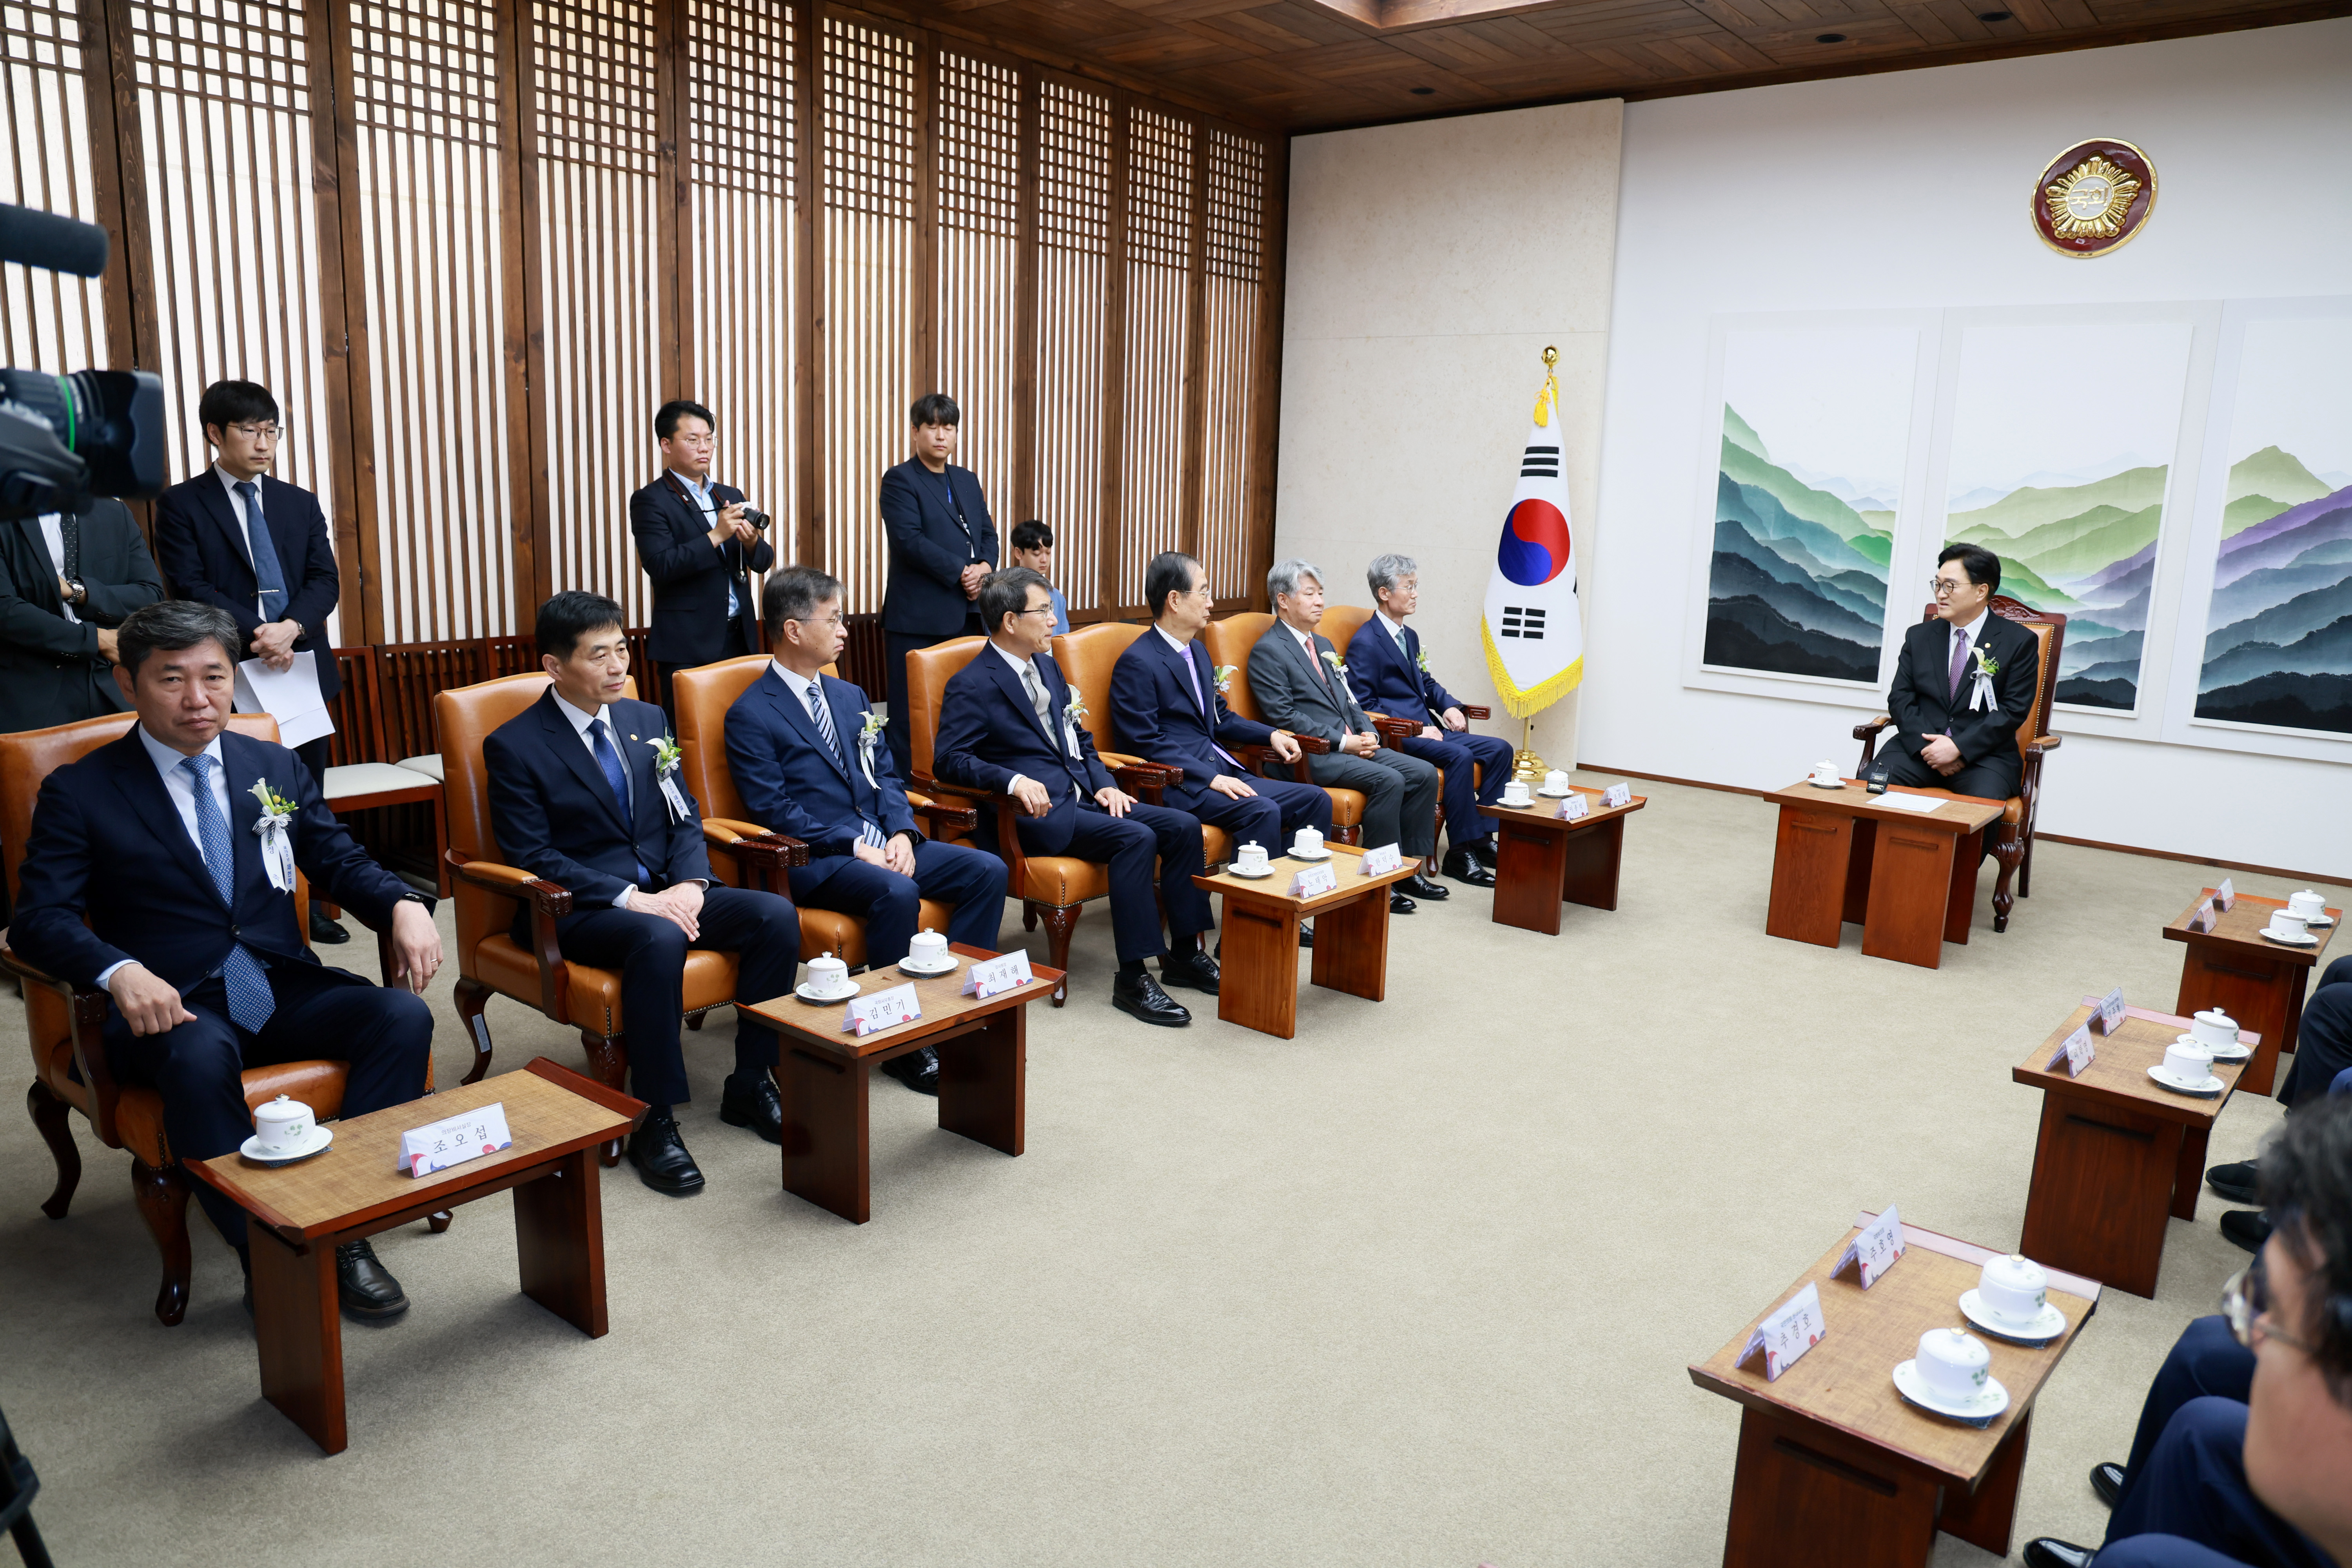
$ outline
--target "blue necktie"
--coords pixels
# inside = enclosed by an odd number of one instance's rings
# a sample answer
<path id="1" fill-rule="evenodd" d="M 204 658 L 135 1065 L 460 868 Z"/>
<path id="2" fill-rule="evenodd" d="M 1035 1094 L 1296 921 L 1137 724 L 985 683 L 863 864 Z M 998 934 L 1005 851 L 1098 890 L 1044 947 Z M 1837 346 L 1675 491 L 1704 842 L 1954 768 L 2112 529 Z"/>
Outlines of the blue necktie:
<path id="1" fill-rule="evenodd" d="M 209 787 L 210 770 L 216 764 L 212 756 L 201 754 L 184 758 L 179 765 L 192 773 L 200 849 L 218 897 L 233 913 L 235 876 L 233 845 L 227 823 Z M 248 1033 L 257 1033 L 275 1013 L 274 993 L 262 965 L 240 942 L 233 945 L 221 971 L 231 1019 Z"/>
<path id="2" fill-rule="evenodd" d="M 633 825 L 625 773 L 604 721 L 601 719 L 592 720 L 589 729 L 592 734 L 593 753 L 610 788 L 624 823 Z M 650 879 L 642 862 L 636 862 L 637 880 L 641 885 Z"/>
<path id="3" fill-rule="evenodd" d="M 234 488 L 244 502 L 248 542 L 259 598 L 259 610 L 265 621 L 278 621 L 286 618 L 289 604 L 281 566 L 263 513 L 259 508 L 257 486 L 251 481 L 238 481 Z"/>
<path id="4" fill-rule="evenodd" d="M 807 704 L 814 718 L 823 738 L 835 758 L 847 769 L 847 760 L 842 749 L 828 704 L 823 694 L 821 680 L 812 680 L 807 689 Z M 861 814 L 861 840 L 871 847 L 881 847 L 887 842 L 878 826 Z"/>

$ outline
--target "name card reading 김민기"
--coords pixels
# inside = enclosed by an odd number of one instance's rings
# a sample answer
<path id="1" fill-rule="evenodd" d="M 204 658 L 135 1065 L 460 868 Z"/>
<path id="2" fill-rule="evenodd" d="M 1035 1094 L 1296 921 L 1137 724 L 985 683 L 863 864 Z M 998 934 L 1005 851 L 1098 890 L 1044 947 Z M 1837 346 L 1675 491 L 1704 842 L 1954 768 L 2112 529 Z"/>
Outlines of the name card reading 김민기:
<path id="1" fill-rule="evenodd" d="M 1861 1286 L 1866 1290 L 1906 1254 L 1906 1247 L 1896 1206 L 1891 1205 L 1864 1229 L 1841 1255 L 1830 1276 L 1836 1278 L 1849 1267 L 1857 1267 Z"/>
<path id="2" fill-rule="evenodd" d="M 1289 892 L 1293 898 L 1309 899 L 1335 890 L 1337 884 L 1336 869 L 1331 864 L 1326 863 L 1299 870 L 1294 878 Z"/>
<path id="3" fill-rule="evenodd" d="M 1029 984 L 1034 977 L 1027 953 L 1022 951 L 1014 951 L 986 961 L 976 962 L 969 968 L 967 980 L 959 994 L 975 996 L 983 1001 Z"/>
<path id="4" fill-rule="evenodd" d="M 1392 844 L 1366 850 L 1360 858 L 1360 874 L 1366 876 L 1380 876 L 1400 869 L 1402 864 L 1400 845 Z"/>
<path id="5" fill-rule="evenodd" d="M 861 1037 L 918 1019 L 923 1015 L 913 984 L 903 984 L 853 999 L 846 1005 L 842 1030 Z"/>
<path id="6" fill-rule="evenodd" d="M 1809 1282 L 1801 1290 L 1762 1320 L 1734 1363 L 1743 1367 L 1761 1351 L 1768 1382 L 1773 1382 L 1826 1334 L 1817 1284 Z"/>
<path id="7" fill-rule="evenodd" d="M 2112 1036 L 2123 1020 L 2126 1011 L 2122 989 L 2119 985 L 2108 993 L 2098 1004 L 2091 1023 L 2100 1036 Z"/>
<path id="8" fill-rule="evenodd" d="M 398 1165 L 415 1178 L 511 1147 L 513 1140 L 500 1101 L 403 1133 Z"/>
<path id="9" fill-rule="evenodd" d="M 1604 810 L 1630 805 L 1632 799 L 1630 784 L 1622 782 L 1607 787 L 1601 797 L 1601 803 Z"/>
<path id="10" fill-rule="evenodd" d="M 2084 1024 L 2069 1034 L 2045 1065 L 2044 1071 L 2055 1071 L 2063 1059 L 2071 1077 L 2079 1078 L 2081 1073 L 2095 1058 L 2089 1024 Z"/>

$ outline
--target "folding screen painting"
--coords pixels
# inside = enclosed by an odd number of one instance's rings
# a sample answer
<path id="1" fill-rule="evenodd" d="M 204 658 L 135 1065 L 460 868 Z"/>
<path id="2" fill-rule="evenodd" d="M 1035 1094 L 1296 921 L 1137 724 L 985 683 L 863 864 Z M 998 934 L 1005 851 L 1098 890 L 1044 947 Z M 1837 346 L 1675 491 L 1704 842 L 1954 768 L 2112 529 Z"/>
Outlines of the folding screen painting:
<path id="1" fill-rule="evenodd" d="M 2128 711 L 2137 707 L 2143 645 L 2191 348 L 2192 328 L 2185 321 L 1971 327 L 1963 333 L 1948 468 L 1946 541 L 1985 545 L 2001 559 L 2001 595 L 2068 616 L 2056 696 L 2061 704 Z"/>
<path id="2" fill-rule="evenodd" d="M 2229 470 L 2194 711 L 2197 719 L 2338 734 L 2352 733 L 2352 318 L 2254 320 L 2245 325 L 2233 405 L 2227 411 Z"/>
<path id="3" fill-rule="evenodd" d="M 1913 329 L 1734 331 L 1725 336 L 1722 419 L 1702 661 L 1716 668 L 1876 685 L 1878 678 L 1896 506 L 1905 477 L 1918 339 Z"/>

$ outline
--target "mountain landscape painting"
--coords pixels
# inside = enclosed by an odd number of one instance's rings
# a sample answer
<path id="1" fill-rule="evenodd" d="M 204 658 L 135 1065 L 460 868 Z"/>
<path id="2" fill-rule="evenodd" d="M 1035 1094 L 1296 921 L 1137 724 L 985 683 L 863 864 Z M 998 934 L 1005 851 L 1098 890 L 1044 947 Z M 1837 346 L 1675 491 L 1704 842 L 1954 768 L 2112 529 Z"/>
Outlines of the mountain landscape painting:
<path id="1" fill-rule="evenodd" d="M 1722 426 L 1717 465 L 1703 662 L 1712 668 L 1877 685 L 1895 521 L 1906 460 L 1917 338 L 1910 329 L 1858 331 L 1740 331 L 1727 334 Z"/>
<path id="2" fill-rule="evenodd" d="M 2068 616 L 2054 699 L 2064 705 L 2129 711 L 2138 703 L 2142 651 L 2188 366 L 2191 329 L 2184 322 L 1970 328 L 1964 335 L 1955 406 L 1945 526 L 1946 542 L 1982 544 L 2001 560 L 2000 593 L 2038 609 Z"/>
<path id="3" fill-rule="evenodd" d="M 2352 735 L 2352 319 L 2331 320 L 2259 320 L 2247 323 L 2229 439 L 2230 467 L 2195 710 L 2198 719 Z"/>

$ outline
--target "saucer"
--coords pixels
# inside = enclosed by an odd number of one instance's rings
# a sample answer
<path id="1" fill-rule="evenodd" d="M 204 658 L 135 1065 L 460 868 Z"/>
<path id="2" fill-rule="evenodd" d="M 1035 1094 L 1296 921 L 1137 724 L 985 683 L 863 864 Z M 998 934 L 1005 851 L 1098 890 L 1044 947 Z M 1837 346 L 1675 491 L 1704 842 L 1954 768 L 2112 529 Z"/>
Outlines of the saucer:
<path id="1" fill-rule="evenodd" d="M 914 978 L 926 978 L 944 975 L 954 972 L 957 966 L 957 961 L 951 953 L 943 957 L 940 963 L 935 967 L 927 967 L 918 964 L 909 957 L 901 960 L 897 966 L 902 973 Z"/>
<path id="2" fill-rule="evenodd" d="M 1988 1312 L 1982 1306 L 1979 1290 L 1972 1288 L 1959 1295 L 1958 1307 L 1972 1327 L 1994 1338 L 2010 1342 L 2033 1346 L 2044 1345 L 2064 1333 L 2068 1320 L 2060 1310 L 2045 1301 L 2040 1315 L 2023 1325 L 2014 1325 Z"/>
<path id="3" fill-rule="evenodd" d="M 2305 922 L 2307 927 L 2317 929 L 2329 929 L 2336 922 L 2335 917 L 2324 915 L 2307 917 Z"/>
<path id="4" fill-rule="evenodd" d="M 1538 789 L 1534 794 L 1544 798 L 1561 799 L 1578 792 L 1570 788 L 1556 791 L 1546 789 Z"/>
<path id="5" fill-rule="evenodd" d="M 1824 783 L 1809 775 L 1805 782 L 1816 788 L 1830 789 L 1842 789 L 1846 786 L 1844 781 L 1841 779 L 1834 783 Z"/>
<path id="6" fill-rule="evenodd" d="M 1274 864 L 1270 860 L 1262 869 L 1255 871 L 1243 869 L 1236 864 L 1229 864 L 1226 868 L 1227 874 L 1248 879 L 1260 879 L 1273 875 L 1275 870 Z"/>
<path id="7" fill-rule="evenodd" d="M 260 1165 L 275 1167 L 297 1163 L 327 1150 L 332 1142 L 332 1129 L 314 1123 L 311 1137 L 307 1145 L 294 1152 L 273 1155 L 258 1152 L 257 1135 L 248 1138 L 240 1145 L 239 1152 L 246 1159 Z"/>
<path id="8" fill-rule="evenodd" d="M 1287 858 L 1312 862 L 1318 862 L 1330 858 L 1332 852 L 1327 846 L 1318 853 L 1309 854 L 1294 848 L 1287 851 Z"/>
<path id="9" fill-rule="evenodd" d="M 2307 931 L 2298 935 L 2284 935 L 2266 925 L 2259 930 L 2260 934 L 2265 938 L 2284 945 L 2301 947 L 2316 945 L 2319 939 Z"/>
<path id="10" fill-rule="evenodd" d="M 842 990 L 831 993 L 816 993 L 806 982 L 796 986 L 793 994 L 803 1002 L 814 1005 L 824 1005 L 846 1002 L 860 994 L 861 989 L 854 980 L 848 980 Z"/>
<path id="11" fill-rule="evenodd" d="M 2216 1061 L 2234 1064 L 2245 1061 L 2253 1054 L 2252 1048 L 2241 1043 L 2226 1047 L 2211 1047 L 2195 1039 L 2194 1035 L 2183 1034 L 2177 1037 L 2176 1043 L 2187 1045 L 2194 1043 L 2199 1048 L 2210 1051 Z"/>
<path id="12" fill-rule="evenodd" d="M 1989 1378 L 1979 1396 L 1973 1401 L 1954 1404 L 1930 1389 L 1917 1373 L 1916 1359 L 1897 1363 L 1893 1372 L 1893 1382 L 1906 1401 L 1931 1413 L 1980 1426 L 1987 1424 L 2008 1408 L 2011 1398 L 2004 1386 L 1997 1380 Z"/>
<path id="13" fill-rule="evenodd" d="M 2223 1085 L 2218 1077 L 2210 1076 L 2201 1083 L 2193 1085 L 2173 1075 L 2159 1063 L 2147 1068 L 2148 1076 L 2161 1086 L 2173 1091 L 2200 1098 L 2213 1098 L 2221 1091 Z"/>

